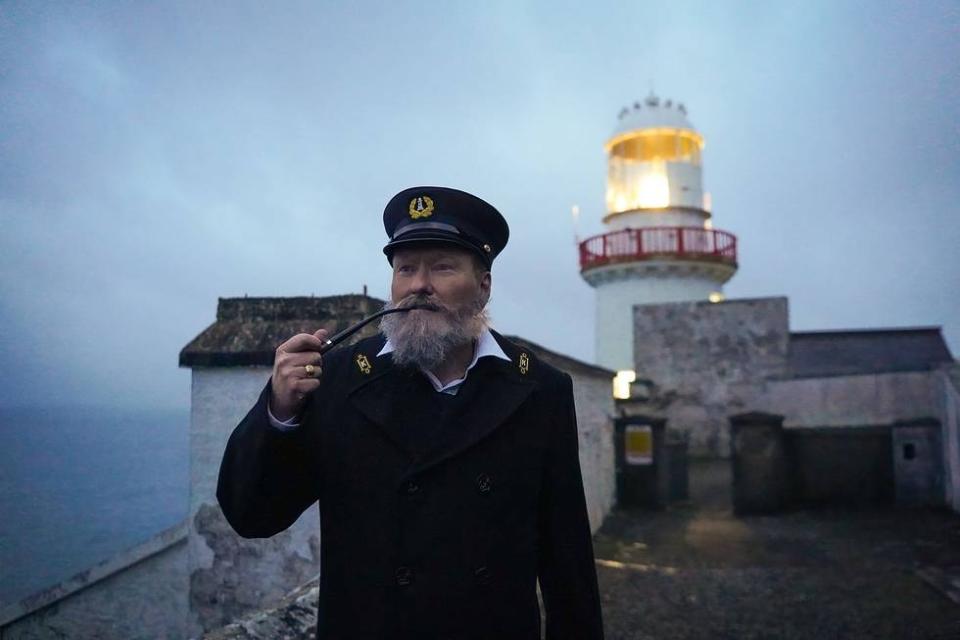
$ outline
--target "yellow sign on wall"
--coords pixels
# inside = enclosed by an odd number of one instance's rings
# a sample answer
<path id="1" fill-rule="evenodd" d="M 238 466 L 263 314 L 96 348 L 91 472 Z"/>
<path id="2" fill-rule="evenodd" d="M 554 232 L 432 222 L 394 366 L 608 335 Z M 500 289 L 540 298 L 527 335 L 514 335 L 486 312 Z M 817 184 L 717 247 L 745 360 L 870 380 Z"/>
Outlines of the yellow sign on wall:
<path id="1" fill-rule="evenodd" d="M 627 464 L 636 465 L 650 465 L 653 461 L 653 436 L 651 427 L 647 425 L 628 425 L 625 429 L 625 446 L 626 460 Z"/>

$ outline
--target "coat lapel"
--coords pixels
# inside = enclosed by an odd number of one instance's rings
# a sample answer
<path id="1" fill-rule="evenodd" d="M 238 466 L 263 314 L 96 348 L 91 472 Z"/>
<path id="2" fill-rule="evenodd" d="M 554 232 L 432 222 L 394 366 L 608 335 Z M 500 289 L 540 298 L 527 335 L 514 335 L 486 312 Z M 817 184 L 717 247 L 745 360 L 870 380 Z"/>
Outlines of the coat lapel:
<path id="1" fill-rule="evenodd" d="M 383 356 L 375 359 L 369 378 L 365 376 L 348 394 L 350 404 L 378 428 L 389 441 L 412 459 L 414 453 L 404 426 L 395 418 L 398 414 L 397 403 L 401 396 L 398 386 L 407 373 L 394 366 L 391 357 Z"/>
<path id="2" fill-rule="evenodd" d="M 440 463 L 475 445 L 502 424 L 519 408 L 537 386 L 518 372 L 515 355 L 505 348 L 506 353 L 515 359 L 511 362 L 489 357 L 482 358 L 470 372 L 458 394 L 456 411 L 446 422 L 444 429 L 436 431 L 436 442 L 415 465 L 414 473 Z"/>
<path id="3" fill-rule="evenodd" d="M 409 382 L 404 376 L 423 375 L 419 372 L 410 372 L 394 366 L 390 356 L 369 359 L 373 364 L 370 374 L 363 374 L 358 384 L 348 393 L 350 403 L 382 432 L 384 436 L 413 462 L 412 474 L 435 465 L 473 446 L 497 428 L 519 408 L 537 386 L 527 375 L 528 356 L 520 352 L 510 343 L 494 334 L 504 351 L 513 360 L 509 361 L 491 357 L 481 358 L 469 373 L 456 398 L 456 408 L 442 429 L 434 430 L 435 442 L 421 455 L 417 455 L 408 425 L 398 418 L 401 414 L 400 406 Z M 429 428 L 437 425 L 421 425 Z"/>

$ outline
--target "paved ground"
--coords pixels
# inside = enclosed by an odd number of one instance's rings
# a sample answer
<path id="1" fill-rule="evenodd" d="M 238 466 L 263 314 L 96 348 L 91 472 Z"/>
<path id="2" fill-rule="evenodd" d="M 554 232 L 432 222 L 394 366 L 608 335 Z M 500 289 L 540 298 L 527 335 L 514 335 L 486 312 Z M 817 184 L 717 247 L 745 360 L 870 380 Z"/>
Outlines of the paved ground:
<path id="1" fill-rule="evenodd" d="M 960 638 L 960 606 L 944 593 L 952 576 L 960 576 L 960 517 L 948 512 L 880 510 L 843 511 L 800 511 L 774 517 L 733 517 L 729 497 L 729 465 L 723 462 L 691 464 L 691 503 L 661 512 L 614 512 L 594 539 L 608 640 L 713 638 L 746 639 L 750 638 L 817 639 L 850 638 Z M 939 577 L 941 591 L 930 585 Z"/>

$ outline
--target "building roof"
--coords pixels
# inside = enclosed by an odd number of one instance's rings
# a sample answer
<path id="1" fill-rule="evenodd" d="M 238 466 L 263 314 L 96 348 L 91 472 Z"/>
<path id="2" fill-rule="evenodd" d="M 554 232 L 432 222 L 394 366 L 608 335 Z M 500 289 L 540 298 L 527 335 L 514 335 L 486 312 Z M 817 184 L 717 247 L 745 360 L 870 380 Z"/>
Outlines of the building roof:
<path id="1" fill-rule="evenodd" d="M 216 320 L 181 350 L 179 361 L 181 367 L 197 367 L 272 366 L 277 346 L 297 333 L 312 333 L 323 327 L 333 333 L 341 331 L 383 308 L 384 301 L 364 295 L 343 295 L 323 297 L 297 297 L 219 298 Z M 614 372 L 547 349 L 535 343 L 516 336 L 508 336 L 509 339 L 529 349 L 550 364 L 566 371 L 612 379 Z M 378 325 L 375 321 L 354 337 L 353 341 L 376 334 Z"/>
<path id="2" fill-rule="evenodd" d="M 340 331 L 383 308 L 384 301 L 364 295 L 354 294 L 338 296 L 318 297 L 295 297 L 219 298 L 216 320 L 180 351 L 179 364 L 186 367 L 272 366 L 277 346 L 297 333 L 311 333 L 323 328 L 335 333 Z M 359 339 L 376 333 L 378 325 L 374 322 L 363 329 L 354 339 Z"/>
<path id="3" fill-rule="evenodd" d="M 788 353 L 788 371 L 791 378 L 825 377 L 847 375 L 918 371 L 927 371 L 945 363 L 953 363 L 953 357 L 942 336 L 940 326 L 893 329 L 791 332 Z"/>
<path id="4" fill-rule="evenodd" d="M 610 137 L 613 138 L 632 131 L 655 128 L 670 128 L 694 131 L 696 130 L 687 118 L 686 108 L 680 103 L 675 103 L 670 100 L 661 101 L 658 97 L 652 94 L 644 100 L 635 102 L 629 107 L 622 109 L 619 115 L 617 125 Z"/>
<path id="5" fill-rule="evenodd" d="M 507 339 L 535 353 L 540 359 L 557 368 L 572 374 L 600 377 L 610 380 L 615 376 L 616 372 L 597 365 L 585 362 L 551 350 L 531 341 L 515 335 L 508 335 Z"/>

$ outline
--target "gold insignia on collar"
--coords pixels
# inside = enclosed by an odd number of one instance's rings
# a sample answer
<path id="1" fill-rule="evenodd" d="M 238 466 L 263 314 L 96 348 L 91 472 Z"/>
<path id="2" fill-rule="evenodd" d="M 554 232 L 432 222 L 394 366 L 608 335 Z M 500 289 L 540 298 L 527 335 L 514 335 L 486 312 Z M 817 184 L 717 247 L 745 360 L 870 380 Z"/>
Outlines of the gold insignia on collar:
<path id="1" fill-rule="evenodd" d="M 372 367 L 366 355 L 362 354 L 358 354 L 355 359 L 357 366 L 362 373 L 367 374 L 371 374 Z"/>
<path id="2" fill-rule="evenodd" d="M 410 218 L 414 220 L 422 218 L 426 218 L 433 214 L 434 206 L 434 201 L 428 196 L 417 196 L 410 201 L 409 208 L 409 212 Z"/>
<path id="3" fill-rule="evenodd" d="M 520 373 L 526 375 L 529 369 L 529 358 L 528 354 L 524 352 L 520 354 L 519 359 L 518 365 Z"/>

